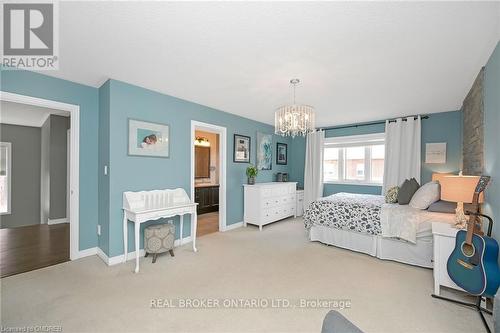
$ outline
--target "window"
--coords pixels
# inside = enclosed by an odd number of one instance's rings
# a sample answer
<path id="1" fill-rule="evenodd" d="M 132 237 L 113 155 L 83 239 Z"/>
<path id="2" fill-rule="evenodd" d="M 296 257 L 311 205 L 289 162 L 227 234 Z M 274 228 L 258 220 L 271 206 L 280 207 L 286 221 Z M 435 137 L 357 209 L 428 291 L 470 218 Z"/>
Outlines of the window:
<path id="1" fill-rule="evenodd" d="M 358 184 L 379 185 L 383 183 L 384 163 L 385 150 L 384 137 L 384 133 L 375 134 L 352 136 L 325 138 L 323 171 L 324 183 L 347 183 Z"/>
<path id="2" fill-rule="evenodd" d="M 4 142 L 0 142 L 0 214 L 10 214 L 11 195 L 10 191 L 11 185 L 11 143 Z"/>
<path id="3" fill-rule="evenodd" d="M 324 154 L 324 181 L 335 181 L 339 180 L 339 148 L 331 148 L 325 147 Z"/>

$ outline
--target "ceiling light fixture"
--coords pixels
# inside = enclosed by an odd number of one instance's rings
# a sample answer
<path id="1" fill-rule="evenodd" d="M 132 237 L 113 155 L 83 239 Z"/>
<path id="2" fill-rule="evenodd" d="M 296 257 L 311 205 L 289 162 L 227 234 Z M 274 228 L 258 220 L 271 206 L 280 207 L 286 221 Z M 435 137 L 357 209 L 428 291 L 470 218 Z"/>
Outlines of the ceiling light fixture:
<path id="1" fill-rule="evenodd" d="M 293 88 L 293 104 L 281 106 L 275 110 L 275 134 L 283 136 L 290 136 L 294 137 L 298 135 L 304 136 L 315 130 L 315 116 L 314 107 L 308 105 L 296 104 L 295 98 L 296 92 L 296 85 L 301 81 L 298 79 L 293 79 L 289 81 Z"/>
<path id="2" fill-rule="evenodd" d="M 210 147 L 210 143 L 208 139 L 208 138 L 200 136 L 196 136 L 195 140 L 194 142 L 195 146 Z"/>

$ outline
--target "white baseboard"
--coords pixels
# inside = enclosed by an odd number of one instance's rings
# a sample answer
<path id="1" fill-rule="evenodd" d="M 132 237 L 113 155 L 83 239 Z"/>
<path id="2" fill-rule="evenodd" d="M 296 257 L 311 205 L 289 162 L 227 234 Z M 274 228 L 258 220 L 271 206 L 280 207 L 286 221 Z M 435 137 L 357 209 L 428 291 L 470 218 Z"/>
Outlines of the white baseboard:
<path id="1" fill-rule="evenodd" d="M 77 259 L 86 257 L 94 255 L 96 255 L 98 250 L 98 247 L 94 247 L 92 248 L 91 248 L 79 251 L 78 253 L 78 257 Z"/>
<path id="2" fill-rule="evenodd" d="M 96 253 L 98 257 L 104 261 L 108 266 L 109 264 L 109 259 L 107 255 L 103 252 L 101 248 L 98 247 L 97 249 L 97 253 Z"/>
<path id="3" fill-rule="evenodd" d="M 109 257 L 99 248 L 97 248 L 97 255 L 109 266 L 115 265 L 123 262 L 124 257 L 123 253 L 122 255 L 115 256 L 113 257 Z M 135 255 L 136 253 L 134 250 L 133 252 L 129 252 L 127 256 L 127 261 L 135 259 Z M 191 236 L 183 238 L 183 245 L 192 242 Z M 144 249 L 140 249 L 139 254 L 140 257 L 144 257 L 145 253 Z M 180 240 L 178 239 L 173 243 L 176 247 L 180 245 Z"/>
<path id="4" fill-rule="evenodd" d="M 223 232 L 231 230 L 238 228 L 243 227 L 244 223 L 242 222 L 238 222 L 236 223 L 232 223 L 234 224 L 227 225 L 223 231 Z"/>
<path id="5" fill-rule="evenodd" d="M 48 220 L 47 224 L 50 225 L 65 223 L 69 223 L 69 219 L 67 218 L 61 218 L 59 219 L 48 219 Z"/>

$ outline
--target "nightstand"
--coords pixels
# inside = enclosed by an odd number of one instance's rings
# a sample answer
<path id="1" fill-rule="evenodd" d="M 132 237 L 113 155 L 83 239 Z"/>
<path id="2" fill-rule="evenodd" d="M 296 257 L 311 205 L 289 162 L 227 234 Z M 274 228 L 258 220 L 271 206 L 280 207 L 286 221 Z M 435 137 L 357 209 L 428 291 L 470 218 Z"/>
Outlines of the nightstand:
<path id="1" fill-rule="evenodd" d="M 440 295 L 440 287 L 443 286 L 461 291 L 465 291 L 455 284 L 448 275 L 447 268 L 447 262 L 449 257 L 455 246 L 455 238 L 458 231 L 453 225 L 447 223 L 433 222 L 432 225 L 433 242 L 434 264 L 434 294 Z"/>
<path id="2" fill-rule="evenodd" d="M 298 216 L 302 216 L 304 212 L 304 202 L 303 204 L 304 196 L 304 190 L 297 190 L 296 193 L 296 215 Z"/>

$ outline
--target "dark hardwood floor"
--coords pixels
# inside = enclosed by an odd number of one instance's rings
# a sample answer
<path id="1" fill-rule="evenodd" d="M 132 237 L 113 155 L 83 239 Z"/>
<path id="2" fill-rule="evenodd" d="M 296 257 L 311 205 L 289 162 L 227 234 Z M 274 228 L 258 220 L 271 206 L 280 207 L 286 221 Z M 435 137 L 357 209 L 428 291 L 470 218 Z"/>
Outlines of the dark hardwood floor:
<path id="1" fill-rule="evenodd" d="M 198 216 L 197 232 L 196 233 L 197 237 L 220 231 L 219 230 L 219 212 L 210 212 L 212 213 L 207 213 L 199 215 Z"/>
<path id="2" fill-rule="evenodd" d="M 0 276 L 4 277 L 45 267 L 64 262 L 69 260 L 69 223 L 52 225 L 37 225 L 13 228 L 0 229 Z"/>

